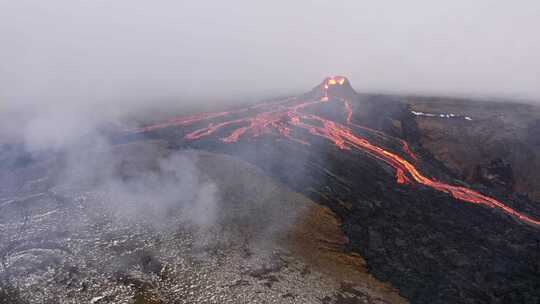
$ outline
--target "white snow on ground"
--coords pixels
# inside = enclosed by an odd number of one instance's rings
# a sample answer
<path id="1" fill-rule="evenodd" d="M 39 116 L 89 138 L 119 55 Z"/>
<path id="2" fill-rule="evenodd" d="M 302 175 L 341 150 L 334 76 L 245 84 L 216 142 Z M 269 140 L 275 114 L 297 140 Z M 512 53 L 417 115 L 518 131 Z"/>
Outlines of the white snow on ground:
<path id="1" fill-rule="evenodd" d="M 418 111 L 411 111 L 412 114 L 416 116 L 436 117 L 445 118 L 462 118 L 469 121 L 472 121 L 472 118 L 468 116 L 463 116 L 457 115 L 453 113 L 443 114 L 445 113 L 441 114 L 426 113 Z"/>

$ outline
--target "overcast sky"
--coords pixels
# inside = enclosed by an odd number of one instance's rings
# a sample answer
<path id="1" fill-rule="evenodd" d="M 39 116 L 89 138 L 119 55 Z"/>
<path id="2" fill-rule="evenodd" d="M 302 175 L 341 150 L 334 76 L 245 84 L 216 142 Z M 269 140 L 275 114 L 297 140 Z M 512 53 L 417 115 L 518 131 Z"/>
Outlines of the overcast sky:
<path id="1" fill-rule="evenodd" d="M 540 99 L 540 0 L 504 1 L 465 0 L 443 1 L 252 1 L 213 1 L 71 0 L 0 0 L 0 100 L 2 108 L 36 108 L 62 104 L 85 106 L 154 103 L 164 100 L 195 103 L 211 99 L 217 102 L 243 96 L 255 97 L 307 91 L 329 74 L 341 74 L 349 77 L 354 87 L 360 91 L 496 96 Z"/>

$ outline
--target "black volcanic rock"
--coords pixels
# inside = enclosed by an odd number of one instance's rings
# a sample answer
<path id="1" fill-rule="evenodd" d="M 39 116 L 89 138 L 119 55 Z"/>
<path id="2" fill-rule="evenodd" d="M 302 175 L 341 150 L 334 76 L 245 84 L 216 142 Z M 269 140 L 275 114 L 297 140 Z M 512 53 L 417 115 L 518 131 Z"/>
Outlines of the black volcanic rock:
<path id="1" fill-rule="evenodd" d="M 343 219 L 345 232 L 351 241 L 350 249 L 360 253 L 367 261 L 369 269 L 378 279 L 390 282 L 399 289 L 401 294 L 414 303 L 535 303 L 540 297 L 538 286 L 539 270 L 538 256 L 540 240 L 538 229 L 518 222 L 514 219 L 488 208 L 465 203 L 428 188 L 418 187 L 396 186 L 392 174 L 361 153 L 342 153 L 334 148 L 321 146 L 316 149 L 303 149 L 299 146 L 280 143 L 273 144 L 260 142 L 247 146 L 245 142 L 234 146 L 222 146 L 219 151 L 247 159 L 294 189 L 329 207 Z"/>
<path id="2" fill-rule="evenodd" d="M 540 299 L 540 266 L 538 256 L 540 249 L 539 228 L 521 222 L 498 210 L 461 201 L 449 195 L 421 185 L 396 185 L 393 168 L 360 150 L 341 150 L 328 140 L 314 137 L 309 146 L 271 137 L 242 138 L 237 143 L 225 144 L 218 140 L 235 129 L 225 129 L 214 136 L 194 141 L 187 141 L 171 134 L 170 138 L 178 148 L 188 147 L 233 155 L 250 162 L 295 190 L 332 209 L 344 222 L 343 228 L 350 240 L 350 249 L 361 254 L 366 259 L 368 268 L 379 280 L 388 281 L 413 303 L 538 303 Z M 414 141 L 418 136 L 414 121 L 407 105 L 399 103 L 396 99 L 383 96 L 355 95 L 351 101 L 354 112 L 352 121 L 409 139 L 414 148 L 423 157 L 418 167 L 429 175 L 452 184 L 467 185 Z M 536 218 L 540 218 L 540 208 L 525 197 L 500 198 L 488 185 L 478 190 Z M 330 96 L 331 102 L 322 105 L 319 114 L 341 122 L 343 113 L 338 107 L 341 92 Z M 490 174 L 497 172 L 497 179 L 491 179 L 492 183 L 511 184 L 511 170 L 498 162 L 494 162 L 482 170 Z M 394 151 L 394 142 L 366 135 L 369 140 Z"/>
<path id="3" fill-rule="evenodd" d="M 343 76 L 333 76 L 325 78 L 318 86 L 313 88 L 309 94 L 310 94 L 317 98 L 323 97 L 325 95 L 325 91 L 327 92 L 327 96 L 331 98 L 337 98 L 352 99 L 356 98 L 357 93 L 355 91 L 352 87 L 349 80 Z"/>
<path id="4" fill-rule="evenodd" d="M 514 174 L 511 166 L 509 163 L 505 163 L 502 159 L 498 158 L 493 160 L 486 164 L 477 165 L 472 176 L 471 180 L 476 183 L 482 184 L 488 187 L 499 190 L 505 192 L 513 192 L 515 184 Z"/>
<path id="5" fill-rule="evenodd" d="M 112 163 L 101 161 L 96 163 L 96 172 L 113 169 L 116 175 L 128 177 L 126 183 L 138 181 L 132 191 L 148 187 L 141 180 L 150 181 L 158 177 L 162 182 L 155 184 L 157 192 L 164 192 L 169 181 L 174 188 L 182 189 L 174 196 L 182 198 L 165 207 L 166 213 L 156 212 L 164 207 L 158 195 L 147 196 L 149 200 L 124 199 L 93 183 L 82 182 L 86 177 L 73 175 L 43 193 L 36 187 L 35 178 L 18 175 L 22 180 L 21 198 L 0 202 L 0 304 L 83 303 L 264 303 L 271 299 L 284 303 L 317 303 L 324 298 L 329 304 L 342 303 L 340 299 L 371 304 L 406 303 L 395 290 L 391 290 L 362 271 L 356 271 L 355 267 L 361 259 L 342 251 L 342 245 L 347 242 L 340 230 L 339 221 L 331 212 L 265 175 L 255 167 L 232 157 L 198 151 L 172 151 L 163 142 L 145 141 L 112 147 L 119 158 Z M 185 167 L 177 162 L 169 169 L 163 169 L 159 163 L 182 156 L 194 162 L 201 182 L 214 184 L 217 188 L 218 217 L 200 226 L 190 220 L 207 216 L 213 209 L 210 203 L 204 213 L 192 214 L 183 208 L 184 192 L 198 187 L 191 182 L 185 183 L 169 170 L 184 172 Z M 59 170 L 57 166 L 50 164 L 37 183 L 45 183 L 51 171 Z M 99 153 L 84 160 L 95 158 L 105 160 L 109 156 Z M 347 288 L 342 288 L 342 281 L 347 283 Z M 316 256 L 310 254 L 317 249 Z"/>
<path id="6" fill-rule="evenodd" d="M 471 118 L 460 120 L 437 117 L 415 116 L 419 138 L 418 142 L 435 157 L 446 164 L 452 171 L 467 178 L 471 177 L 477 165 L 481 165 L 494 159 L 499 158 L 510 164 L 514 173 L 515 184 L 514 188 L 516 192 L 526 194 L 534 201 L 540 201 L 540 135 L 540 106 L 536 105 L 496 101 L 447 98 L 412 97 L 397 97 L 401 102 L 409 104 L 413 111 L 428 113 L 453 114 Z"/>
<path id="7" fill-rule="evenodd" d="M 318 129 L 293 129 L 294 121 L 286 120 L 295 114 L 288 112 L 271 123 L 285 128 L 284 135 L 294 133 L 294 139 L 310 139 L 308 144 L 283 136 L 274 129 L 270 131 L 261 127 L 257 130 L 262 132 L 228 141 L 223 140 L 238 131 L 246 131 L 252 124 L 268 118 L 256 110 L 250 109 L 222 117 L 200 121 L 180 128 L 170 127 L 119 139 L 119 143 L 157 138 L 168 142 L 168 147 L 182 150 L 189 149 L 203 150 L 230 155 L 249 162 L 288 187 L 329 208 L 341 218 L 343 230 L 350 241 L 345 249 L 358 253 L 365 258 L 369 270 L 377 279 L 389 282 L 413 303 L 540 303 L 540 229 L 532 224 L 528 224 L 498 209 L 459 200 L 446 193 L 415 182 L 400 184 L 396 182 L 396 169 L 380 158 L 363 150 L 337 146 L 332 133 L 316 136 Z M 395 97 L 355 94 L 346 78 L 332 77 L 302 97 L 328 101 L 309 108 L 303 113 L 317 113 L 321 119 L 312 124 L 334 126 L 347 123 L 344 102 L 350 102 L 353 112 L 352 123 L 383 131 L 385 135 L 350 125 L 337 131 L 353 131 L 377 147 L 408 159 L 426 176 L 442 183 L 465 186 L 497 200 L 535 219 L 540 218 L 540 206 L 521 196 L 501 197 L 495 186 L 511 184 L 511 170 L 502 163 L 495 162 L 479 169 L 479 179 L 483 185 L 469 185 L 442 162 L 437 160 L 418 141 L 423 135 L 417 126 L 408 106 Z M 416 162 L 407 156 L 399 139 L 408 139 L 411 149 L 422 158 Z M 212 136 L 202 136 L 194 140 L 181 136 L 201 129 Z M 160 268 L 152 259 L 136 260 L 150 270 Z M 258 120 L 242 120 L 243 115 L 251 115 Z"/>

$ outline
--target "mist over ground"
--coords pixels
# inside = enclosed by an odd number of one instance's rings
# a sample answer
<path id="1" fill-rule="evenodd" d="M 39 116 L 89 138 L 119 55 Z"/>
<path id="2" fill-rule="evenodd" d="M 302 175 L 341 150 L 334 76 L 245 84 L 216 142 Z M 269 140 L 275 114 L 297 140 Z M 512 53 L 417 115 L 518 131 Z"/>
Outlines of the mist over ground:
<path id="1" fill-rule="evenodd" d="M 21 0 L 0 0 L 0 304 L 5 294 L 26 295 L 30 303 L 56 303 L 74 296 L 75 303 L 129 303 L 151 288 L 173 298 L 198 290 L 204 296 L 217 292 L 216 281 L 233 300 L 215 303 L 256 303 L 235 298 L 252 292 L 265 301 L 276 294 L 259 294 L 246 279 L 246 275 L 270 292 L 276 282 L 281 299 L 299 303 L 290 289 L 319 298 L 329 285 L 314 270 L 312 278 L 301 264 L 284 267 L 285 245 L 296 244 L 318 264 L 318 254 L 327 250 L 333 254 L 319 265 L 328 270 L 344 262 L 357 274 L 357 261 L 346 258 L 351 253 L 362 253 L 365 275 L 376 271 L 384 281 L 402 283 L 404 294 L 432 299 L 439 293 L 487 299 L 514 291 L 520 297 L 536 297 L 534 275 L 538 273 L 532 252 L 538 251 L 528 229 L 480 208 L 457 205 L 447 195 L 405 185 L 396 187 L 394 174 L 412 184 L 413 173 L 437 185 L 452 180 L 445 165 L 456 159 L 468 169 L 498 154 L 521 162 L 516 167 L 526 187 L 534 188 L 536 173 L 527 175 L 535 163 L 540 122 L 526 106 L 505 116 L 486 111 L 495 118 L 485 123 L 474 114 L 420 109 L 426 113 L 459 113 L 442 119 L 453 123 L 427 124 L 413 130 L 411 148 L 422 147 L 419 174 L 393 159 L 370 151 L 408 152 L 391 136 L 405 133 L 414 120 L 408 109 L 386 98 L 333 108 L 320 107 L 322 113 L 339 111 L 340 118 L 384 118 L 365 125 L 386 133 L 366 131 L 375 149 L 353 142 L 350 130 L 324 126 L 328 134 L 294 127 L 315 139 L 308 146 L 261 140 L 253 146 L 244 141 L 214 151 L 215 140 L 182 142 L 182 130 L 134 141 L 117 135 L 142 123 L 202 111 L 220 111 L 231 106 L 307 92 L 329 75 L 347 75 L 357 92 L 465 97 L 539 103 L 540 39 L 540 2 L 533 0 L 515 2 L 492 0 L 438 2 L 425 0 L 401 1 L 263 1 Z M 513 205 L 536 212 L 536 206 L 506 194 Z M 293 127 L 301 119 L 284 112 L 275 115 Z M 350 154 L 337 153 L 340 139 L 353 148 Z M 273 128 L 287 138 L 289 128 L 272 120 Z M 274 275 L 288 273 L 282 288 Z M 420 141 L 426 138 L 435 143 L 432 151 Z M 436 152 L 452 158 L 439 164 Z M 352 277 L 338 267 L 336 272 L 348 280 Z M 122 298 L 124 302 L 104 298 L 108 294 Z M 479 105 L 473 110 L 482 114 L 486 110 Z M 227 130 L 222 129 L 213 134 L 218 138 Z M 522 123 L 505 127 L 510 120 Z M 207 121 L 219 124 L 221 117 Z M 344 134 L 332 137 L 336 129 Z"/>
<path id="2" fill-rule="evenodd" d="M 207 109 L 226 104 L 244 102 L 264 97 L 304 92 L 330 74 L 346 74 L 358 91 L 515 98 L 540 100 L 540 87 L 537 80 L 540 67 L 540 37 L 536 32 L 540 25 L 540 3 L 526 0 L 515 3 L 496 1 L 455 1 L 443 4 L 420 0 L 401 3 L 386 1 L 274 1 L 267 3 L 248 1 L 163 1 L 156 3 L 141 1 L 67 1 L 10 1 L 2 0 L 0 15 L 0 103 L 2 134 L 21 134 L 32 145 L 46 142 L 56 147 L 72 135 L 71 130 L 87 130 L 92 124 L 143 111 L 193 106 Z"/>

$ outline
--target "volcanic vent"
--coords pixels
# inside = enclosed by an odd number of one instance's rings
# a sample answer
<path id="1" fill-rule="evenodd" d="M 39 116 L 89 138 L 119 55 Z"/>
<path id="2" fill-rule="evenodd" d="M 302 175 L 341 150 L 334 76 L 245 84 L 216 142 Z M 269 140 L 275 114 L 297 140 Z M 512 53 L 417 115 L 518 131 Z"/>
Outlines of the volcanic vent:
<path id="1" fill-rule="evenodd" d="M 301 96 L 275 100 L 229 111 L 200 114 L 188 117 L 175 118 L 166 122 L 129 131 L 136 133 L 144 133 L 175 126 L 185 127 L 184 139 L 190 141 L 218 139 L 227 145 L 242 140 L 253 140 L 265 135 L 278 140 L 286 140 L 305 146 L 311 146 L 320 139 L 324 139 L 341 150 L 357 150 L 395 170 L 395 176 L 397 184 L 422 185 L 450 195 L 460 201 L 493 208 L 516 218 L 525 223 L 537 226 L 540 225 L 540 220 L 518 211 L 500 201 L 465 187 L 446 183 L 422 173 L 416 164 L 419 159 L 404 140 L 390 136 L 380 131 L 353 123 L 353 104 L 358 98 L 357 93 L 352 88 L 348 79 L 342 76 L 332 76 L 326 78 L 322 83 L 309 93 Z"/>
<path id="2" fill-rule="evenodd" d="M 123 140 L 137 140 L 149 138 L 166 139 L 174 148 L 204 150 L 232 155 L 252 163 L 273 178 L 320 204 L 328 206 L 343 222 L 342 227 L 350 241 L 346 248 L 359 253 L 366 259 L 370 271 L 380 280 L 389 281 L 414 303 L 447 303 L 468 302 L 513 303 L 538 302 L 540 295 L 538 287 L 538 256 L 540 240 L 538 236 L 540 208 L 525 198 L 509 193 L 503 196 L 495 191 L 464 183 L 441 163 L 435 160 L 412 136 L 410 144 L 386 126 L 405 126 L 415 119 L 407 106 L 389 97 L 355 93 L 346 77 L 335 76 L 327 78 L 312 90 L 302 95 L 270 100 L 249 106 L 176 118 L 129 131 Z"/>
<path id="3" fill-rule="evenodd" d="M 349 81 L 346 77 L 342 76 L 331 76 L 324 79 L 322 83 L 318 86 L 312 90 L 320 94 L 323 99 L 327 100 L 331 97 L 341 99 L 354 99 L 357 94 L 352 87 Z"/>

